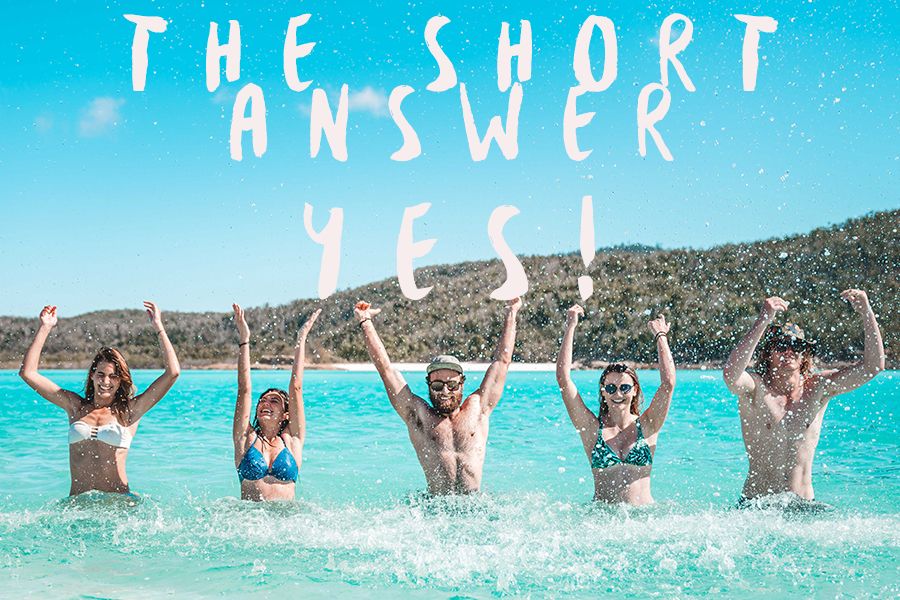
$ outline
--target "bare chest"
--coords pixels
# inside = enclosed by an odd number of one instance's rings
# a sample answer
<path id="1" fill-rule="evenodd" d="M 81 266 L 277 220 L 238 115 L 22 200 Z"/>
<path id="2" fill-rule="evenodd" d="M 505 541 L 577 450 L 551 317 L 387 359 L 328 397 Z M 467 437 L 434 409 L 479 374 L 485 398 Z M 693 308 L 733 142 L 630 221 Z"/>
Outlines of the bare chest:
<path id="1" fill-rule="evenodd" d="M 81 422 L 93 427 L 100 427 L 113 423 L 123 425 L 134 433 L 137 427 L 137 423 L 130 425 L 126 423 L 124 415 L 120 415 L 115 413 L 108 408 L 93 408 L 89 406 L 85 406 L 72 413 L 70 419 L 70 423 Z"/>
<path id="2" fill-rule="evenodd" d="M 444 452 L 452 452 L 465 454 L 473 450 L 484 447 L 487 435 L 487 420 L 473 417 L 454 420 L 447 419 L 437 422 L 423 424 L 420 434 L 422 441 L 437 450 Z"/>
<path id="3" fill-rule="evenodd" d="M 787 401 L 782 397 L 767 393 L 752 407 L 743 413 L 745 433 L 749 433 L 754 438 L 779 444 L 788 443 L 798 444 L 808 440 L 817 440 L 821 427 L 823 408 L 819 407 L 812 397 L 802 397 L 795 401 Z"/>

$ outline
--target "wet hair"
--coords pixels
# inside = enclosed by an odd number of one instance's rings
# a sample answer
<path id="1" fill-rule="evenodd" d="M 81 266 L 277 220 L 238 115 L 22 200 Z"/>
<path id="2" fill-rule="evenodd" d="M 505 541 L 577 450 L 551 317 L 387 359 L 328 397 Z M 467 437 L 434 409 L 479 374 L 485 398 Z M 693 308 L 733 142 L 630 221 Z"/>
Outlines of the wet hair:
<path id="1" fill-rule="evenodd" d="M 630 408 L 631 414 L 640 416 L 641 404 L 643 400 L 643 395 L 636 371 L 631 367 L 622 363 L 610 363 L 604 370 L 601 375 L 599 383 L 600 391 L 600 408 L 598 417 L 603 421 L 603 417 L 608 413 L 609 409 L 607 404 L 603 397 L 602 388 L 605 384 L 606 377 L 611 373 L 624 373 L 628 375 L 632 378 L 635 392 Z"/>
<path id="2" fill-rule="evenodd" d="M 289 408 L 289 396 L 286 390 L 278 388 L 269 388 L 260 395 L 257 401 L 257 410 L 259 401 L 268 394 L 273 393 L 277 394 L 282 400 L 284 413 L 287 415 Z M 252 427 L 263 440 L 261 428 L 258 423 L 258 418 L 256 415 L 256 411 L 254 411 L 254 418 L 252 423 Z M 279 437 L 288 425 L 288 418 L 284 418 L 281 423 L 278 432 Z"/>
<path id="3" fill-rule="evenodd" d="M 771 336 L 759 347 L 758 358 L 756 364 L 756 371 L 764 378 L 768 378 L 771 374 L 772 367 L 771 362 L 771 357 L 774 352 L 788 349 L 792 349 L 801 356 L 800 372 L 803 377 L 807 377 L 812 373 L 814 366 L 814 351 L 811 346 L 805 345 L 801 348 L 784 341 L 784 338 L 777 336 Z"/>
<path id="4" fill-rule="evenodd" d="M 111 407 L 114 412 L 124 415 L 128 413 L 128 403 L 133 398 L 135 390 L 130 370 L 123 356 L 118 350 L 108 347 L 101 347 L 95 356 L 90 366 L 85 387 L 84 404 L 94 404 L 95 391 L 92 378 L 101 362 L 106 362 L 112 364 L 115 370 L 115 375 L 119 377 L 120 383 Z"/>

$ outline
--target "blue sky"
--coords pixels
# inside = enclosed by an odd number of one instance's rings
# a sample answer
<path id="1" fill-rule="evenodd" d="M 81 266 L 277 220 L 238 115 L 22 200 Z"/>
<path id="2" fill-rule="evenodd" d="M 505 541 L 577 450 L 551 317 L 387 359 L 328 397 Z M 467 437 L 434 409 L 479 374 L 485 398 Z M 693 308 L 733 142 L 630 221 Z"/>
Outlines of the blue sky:
<path id="1" fill-rule="evenodd" d="M 789 234 L 898 206 L 898 94 L 897 5 L 865 2 L 659 3 L 590 3 L 551 7 L 546 3 L 367 2 L 199 3 L 127 1 L 106 3 L 36 2 L 8 7 L 0 27 L 0 197 L 4 209 L 0 239 L 0 314 L 34 315 L 44 303 L 58 304 L 66 315 L 104 308 L 139 307 L 141 299 L 153 298 L 166 310 L 227 310 L 233 300 L 250 306 L 315 296 L 321 250 L 305 233 L 302 217 L 305 201 L 316 207 L 316 224 L 322 227 L 331 206 L 345 209 L 340 289 L 395 275 L 396 239 L 404 207 L 431 201 L 431 212 L 416 224 L 416 239 L 438 238 L 434 251 L 416 265 L 494 258 L 486 231 L 488 216 L 500 204 L 515 204 L 522 212 L 505 227 L 507 242 L 520 255 L 577 251 L 581 197 L 593 195 L 597 246 L 631 243 L 702 247 Z M 487 160 L 473 163 L 466 142 L 458 86 L 439 94 L 424 90 L 439 72 L 422 36 L 428 19 L 440 13 L 451 19 L 438 38 L 467 88 L 481 135 L 492 115 L 505 115 L 507 97 L 496 89 L 496 49 L 502 21 L 510 22 L 514 41 L 522 18 L 532 23 L 534 50 L 531 80 L 524 83 L 517 159 L 507 162 L 494 145 Z M 579 112 L 596 111 L 593 122 L 579 131 L 580 146 L 594 153 L 581 163 L 568 159 L 562 142 L 562 116 L 569 87 L 575 84 L 571 58 L 580 25 L 592 13 L 607 16 L 616 23 L 619 57 L 617 81 L 606 91 L 579 98 Z M 651 144 L 646 159 L 638 155 L 635 110 L 640 88 L 659 79 L 658 32 L 664 17 L 679 11 L 694 21 L 693 42 L 680 56 L 698 91 L 688 94 L 671 72 L 672 107 L 659 128 L 676 160 L 666 163 Z M 308 109 L 313 88 L 324 88 L 333 102 L 345 82 L 351 92 L 347 162 L 336 162 L 325 145 L 317 158 L 310 158 Z M 246 135 L 242 163 L 230 160 L 228 142 L 233 95 L 248 82 L 262 87 L 267 103 L 268 152 L 254 158 Z M 209 21 L 218 21 L 223 42 L 229 18 L 241 22 L 242 77 L 212 93 L 206 90 L 204 63 Z M 778 32 L 762 35 L 757 91 L 741 90 L 741 48 L 744 32 L 734 13 L 768 15 L 779 21 Z M 318 43 L 310 56 L 299 61 L 301 78 L 314 80 L 306 92 L 290 92 L 281 73 L 284 36 L 290 16 L 313 13 L 299 40 Z M 123 13 L 161 16 L 169 22 L 166 33 L 151 35 L 146 91 L 131 91 L 132 26 Z M 409 163 L 389 160 L 403 139 L 385 110 L 387 93 L 402 83 L 416 89 L 402 107 L 421 140 L 423 155 Z M 595 40 L 592 57 L 599 73 L 603 47 Z"/>

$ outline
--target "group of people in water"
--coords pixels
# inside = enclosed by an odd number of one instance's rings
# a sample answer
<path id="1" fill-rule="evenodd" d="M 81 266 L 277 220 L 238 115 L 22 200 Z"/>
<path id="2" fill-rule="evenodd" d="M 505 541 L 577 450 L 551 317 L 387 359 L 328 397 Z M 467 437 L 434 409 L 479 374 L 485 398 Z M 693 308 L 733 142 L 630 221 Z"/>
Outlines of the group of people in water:
<path id="1" fill-rule="evenodd" d="M 774 325 L 777 314 L 787 309 L 787 302 L 777 297 L 766 298 L 756 321 L 728 358 L 722 374 L 728 387 L 737 397 L 749 468 L 738 505 L 745 508 L 772 494 L 788 494 L 802 501 L 813 501 L 812 464 L 828 400 L 869 382 L 884 366 L 884 348 L 876 318 L 865 292 L 851 288 L 840 294 L 862 318 L 864 337 L 863 359 L 835 371 L 814 369 L 815 346 L 795 324 Z M 521 299 L 507 303 L 504 323 L 493 359 L 477 389 L 463 399 L 466 379 L 462 365 L 453 355 L 439 355 L 427 367 L 428 401 L 414 393 L 401 373 L 393 366 L 373 321 L 380 310 L 360 301 L 353 312 L 370 357 L 381 378 L 391 405 L 404 421 L 431 494 L 466 494 L 480 490 L 491 414 L 500 401 L 512 358 Z M 578 304 L 569 308 L 556 367 L 556 377 L 566 410 L 581 440 L 594 479 L 594 499 L 605 503 L 652 504 L 650 480 L 655 449 L 675 391 L 676 371 L 667 336 L 670 326 L 662 315 L 648 322 L 657 348 L 661 382 L 646 410 L 642 410 L 643 394 L 636 370 L 624 363 L 611 363 L 600 374 L 597 413 L 587 406 L 571 377 L 574 333 L 584 310 Z M 40 326 L 24 358 L 19 376 L 42 397 L 64 409 L 69 417 L 69 447 L 72 496 L 92 490 L 129 493 L 125 462 L 141 419 L 172 387 L 181 373 L 178 358 L 164 328 L 160 309 L 152 302 L 143 303 L 159 339 L 166 369 L 144 392 L 136 395 L 127 363 L 119 350 L 102 347 L 91 363 L 83 394 L 61 388 L 39 371 L 40 354 L 57 320 L 57 307 L 45 306 L 40 314 Z M 250 329 L 241 306 L 234 304 L 234 320 L 238 333 L 238 387 L 233 426 L 234 459 L 243 500 L 293 500 L 306 436 L 303 390 L 306 339 L 322 309 L 313 312 L 298 332 L 288 390 L 272 388 L 261 393 L 253 409 L 251 388 Z M 754 370 L 749 368 L 755 352 L 758 356 Z"/>

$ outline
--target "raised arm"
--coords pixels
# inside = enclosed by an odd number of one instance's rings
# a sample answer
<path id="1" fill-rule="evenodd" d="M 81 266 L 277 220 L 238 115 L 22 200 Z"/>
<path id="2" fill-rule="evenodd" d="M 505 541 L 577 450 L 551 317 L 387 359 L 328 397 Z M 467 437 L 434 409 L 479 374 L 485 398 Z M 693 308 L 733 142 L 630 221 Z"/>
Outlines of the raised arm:
<path id="1" fill-rule="evenodd" d="M 40 325 L 33 340 L 24 357 L 22 365 L 19 371 L 19 376 L 42 397 L 69 412 L 73 401 L 80 401 L 80 397 L 75 393 L 63 389 L 38 371 L 41 353 L 44 345 L 51 331 L 58 324 L 57 307 L 49 305 L 43 308 L 40 314 Z"/>
<path id="2" fill-rule="evenodd" d="M 482 411 L 489 414 L 497 405 L 502 395 L 508 370 L 512 359 L 516 335 L 516 321 L 518 312 L 522 305 L 521 298 L 516 298 L 507 303 L 504 326 L 496 347 L 493 359 L 486 372 L 478 392 L 481 398 Z"/>
<path id="3" fill-rule="evenodd" d="M 415 413 L 416 404 L 425 402 L 413 394 L 403 376 L 392 365 L 385 348 L 376 331 L 372 318 L 382 310 L 371 308 L 369 303 L 361 301 L 356 304 L 354 311 L 357 322 L 363 333 L 367 351 L 382 380 L 392 406 L 405 422 L 409 422 Z"/>
<path id="4" fill-rule="evenodd" d="M 233 304 L 234 317 L 233 319 L 239 334 L 238 353 L 238 392 L 233 422 L 233 437 L 236 448 L 241 445 L 239 452 L 242 457 L 244 449 L 241 441 L 250 429 L 250 417 L 252 401 L 251 390 L 250 349 L 250 331 L 246 320 L 244 311 L 240 305 Z"/>
<path id="5" fill-rule="evenodd" d="M 731 353 L 724 366 L 723 375 L 726 384 L 731 391 L 739 396 L 751 396 L 755 389 L 755 381 L 750 374 L 746 371 L 755 350 L 768 326 L 772 322 L 779 311 L 787 310 L 788 303 L 779 297 L 769 297 L 764 302 L 760 314 L 750 330 Z"/>
<path id="6" fill-rule="evenodd" d="M 572 360 L 575 331 L 579 318 L 584 316 L 584 311 L 582 307 L 576 304 L 568 309 L 565 329 L 560 348 L 556 368 L 556 377 L 564 403 L 571 421 L 580 434 L 591 436 L 595 433 L 598 423 L 597 417 L 586 407 L 571 377 Z M 585 444 L 594 443 L 589 440 Z"/>
<path id="7" fill-rule="evenodd" d="M 161 312 L 157 305 L 150 301 L 145 301 L 144 306 L 152 325 L 157 333 L 164 360 L 164 372 L 157 379 L 153 381 L 147 389 L 132 400 L 129 408 L 131 421 L 135 422 L 150 410 L 172 387 L 180 374 L 180 365 L 174 349 L 166 333 L 162 323 Z"/>
<path id="8" fill-rule="evenodd" d="M 649 327 L 654 336 L 657 349 L 661 383 L 654 396 L 649 406 L 640 418 L 646 436 L 654 435 L 662 428 L 669 410 L 674 390 L 676 378 L 675 366 L 667 338 L 670 326 L 661 314 L 657 319 L 650 321 Z"/>
<path id="9" fill-rule="evenodd" d="M 317 308 L 310 316 L 303 325 L 298 333 L 297 341 L 295 348 L 289 388 L 289 413 L 288 430 L 291 436 L 295 439 L 295 443 L 299 444 L 301 449 L 305 440 L 306 428 L 303 392 L 303 380 L 305 361 L 305 347 L 308 334 L 322 310 Z M 297 460 L 297 452 L 295 448 L 294 455 Z"/>
<path id="10" fill-rule="evenodd" d="M 864 333 L 864 348 L 862 360 L 852 365 L 837 370 L 824 376 L 822 381 L 824 397 L 830 397 L 856 389 L 873 378 L 885 368 L 885 355 L 883 342 L 874 312 L 870 305 L 866 292 L 855 289 L 848 289 L 841 293 L 841 297 L 852 305 L 854 310 L 862 317 Z"/>

